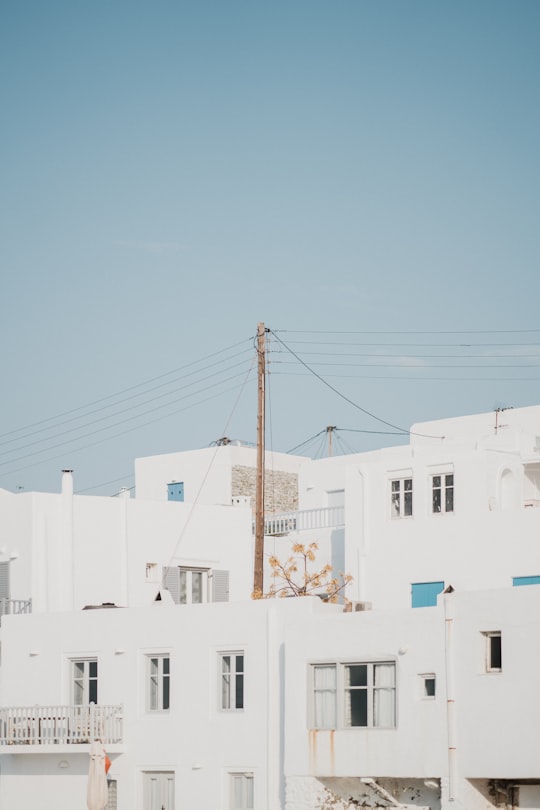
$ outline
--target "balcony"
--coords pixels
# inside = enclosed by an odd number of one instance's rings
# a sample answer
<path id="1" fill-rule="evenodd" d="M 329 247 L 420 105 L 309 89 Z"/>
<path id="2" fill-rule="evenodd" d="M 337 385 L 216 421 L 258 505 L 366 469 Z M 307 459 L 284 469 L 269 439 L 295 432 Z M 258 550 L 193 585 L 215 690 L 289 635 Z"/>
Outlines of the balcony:
<path id="1" fill-rule="evenodd" d="M 75 706 L 51 706 L 9 707 L 0 708 L 0 754 L 21 752 L 19 747 L 28 746 L 34 753 L 37 747 L 68 746 L 84 744 L 88 745 L 97 738 L 106 746 L 122 744 L 122 706 L 88 704 Z"/>
<path id="2" fill-rule="evenodd" d="M 31 613 L 32 611 L 32 606 L 31 599 L 26 600 L 16 599 L 11 599 L 4 597 L 0 599 L 0 618 L 5 615 Z"/>
<path id="3" fill-rule="evenodd" d="M 282 536 L 292 532 L 342 527 L 345 521 L 345 512 L 344 505 L 324 508 L 316 508 L 280 514 L 266 515 L 264 523 L 264 534 L 268 536 Z"/>

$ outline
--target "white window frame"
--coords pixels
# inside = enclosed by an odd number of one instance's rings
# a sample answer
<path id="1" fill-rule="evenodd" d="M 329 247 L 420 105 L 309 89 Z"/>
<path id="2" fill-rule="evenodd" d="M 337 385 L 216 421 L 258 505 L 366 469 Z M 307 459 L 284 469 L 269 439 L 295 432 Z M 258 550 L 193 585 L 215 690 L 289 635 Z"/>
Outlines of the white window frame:
<path id="1" fill-rule="evenodd" d="M 435 700 L 437 688 L 436 675 L 435 673 L 423 673 L 419 675 L 421 682 L 421 696 L 423 700 Z"/>
<path id="2" fill-rule="evenodd" d="M 162 713 L 170 711 L 171 685 L 171 659 L 169 653 L 159 653 L 157 654 L 146 654 L 146 661 L 147 697 L 147 710 L 152 713 Z"/>
<path id="3" fill-rule="evenodd" d="M 96 704 L 98 703 L 99 670 L 97 657 L 79 657 L 70 659 L 70 675 L 72 702 L 73 705 L 88 705 L 92 702 Z"/>
<path id="4" fill-rule="evenodd" d="M 431 513 L 434 515 L 454 513 L 455 504 L 454 472 L 448 472 L 444 473 L 431 474 Z M 436 508 L 436 493 L 438 496 L 438 508 Z M 448 503 L 450 494 L 451 492 L 451 503 Z"/>
<path id="5" fill-rule="evenodd" d="M 117 810 L 117 779 L 107 779 L 108 793 L 108 800 L 105 806 L 104 810 Z"/>
<path id="6" fill-rule="evenodd" d="M 485 640 L 485 671 L 488 673 L 498 673 L 502 672 L 502 636 L 501 631 L 487 631 L 483 633 Z M 496 646 L 499 650 L 494 650 L 494 639 L 498 639 Z"/>
<path id="7" fill-rule="evenodd" d="M 179 604 L 202 604 L 208 602 L 208 579 L 209 569 L 196 567 L 183 566 L 179 566 Z M 200 598 L 193 598 L 197 596 L 197 590 Z"/>
<path id="8" fill-rule="evenodd" d="M 225 712 L 239 712 L 244 710 L 245 706 L 245 652 L 241 650 L 227 651 L 218 652 L 219 670 L 219 694 L 218 703 L 220 711 Z"/>
<path id="9" fill-rule="evenodd" d="M 230 799 L 229 804 L 230 810 L 254 810 L 254 773 L 247 771 L 243 772 L 239 771 L 237 772 L 229 772 L 229 789 Z"/>
<path id="10" fill-rule="evenodd" d="M 412 518 L 413 514 L 413 480 L 412 476 L 404 476 L 390 479 L 390 515 L 392 519 Z"/>
<path id="11" fill-rule="evenodd" d="M 320 662 L 310 664 L 310 693 L 311 697 L 310 728 L 315 729 L 395 729 L 397 725 L 397 666 L 395 660 Z M 358 703 L 358 697 L 353 697 L 361 692 L 365 694 L 365 723 L 353 723 L 353 715 L 355 710 L 354 703 Z M 390 684 L 378 683 L 378 675 L 383 673 L 383 668 L 391 667 L 392 677 Z M 357 675 L 365 675 L 365 683 L 353 683 L 351 677 L 354 667 Z M 391 714 L 391 722 L 386 722 L 377 716 L 379 712 L 384 713 L 384 708 Z M 383 692 L 390 696 L 390 700 L 383 709 L 378 703 L 384 699 Z M 326 669 L 326 675 L 318 681 L 317 673 Z M 332 668 L 335 672 L 334 680 L 329 676 Z"/>
<path id="12" fill-rule="evenodd" d="M 147 562 L 145 566 L 145 580 L 152 583 L 159 582 L 159 568 L 157 563 L 151 562 Z"/>

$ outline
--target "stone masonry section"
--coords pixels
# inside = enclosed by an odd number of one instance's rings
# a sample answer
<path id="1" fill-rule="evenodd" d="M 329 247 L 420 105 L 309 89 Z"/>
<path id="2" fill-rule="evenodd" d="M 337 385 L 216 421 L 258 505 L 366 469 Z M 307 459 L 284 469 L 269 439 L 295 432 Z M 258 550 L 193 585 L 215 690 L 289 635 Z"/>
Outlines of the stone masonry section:
<path id="1" fill-rule="evenodd" d="M 298 510 L 298 474 L 279 471 L 265 470 L 265 514 L 294 511 Z M 256 475 L 256 469 L 252 467 L 240 466 L 232 466 L 232 478 L 231 485 L 232 497 L 241 496 L 247 496 L 251 498 L 252 509 L 255 503 Z"/>

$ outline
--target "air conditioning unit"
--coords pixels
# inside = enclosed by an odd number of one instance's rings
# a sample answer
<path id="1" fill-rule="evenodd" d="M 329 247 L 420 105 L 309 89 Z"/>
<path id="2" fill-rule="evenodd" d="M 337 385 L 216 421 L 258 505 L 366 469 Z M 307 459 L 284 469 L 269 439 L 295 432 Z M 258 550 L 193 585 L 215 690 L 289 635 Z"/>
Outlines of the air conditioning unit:
<path id="1" fill-rule="evenodd" d="M 370 610 L 372 609 L 372 603 L 365 601 L 351 601 L 345 605 L 344 612 L 358 612 Z"/>

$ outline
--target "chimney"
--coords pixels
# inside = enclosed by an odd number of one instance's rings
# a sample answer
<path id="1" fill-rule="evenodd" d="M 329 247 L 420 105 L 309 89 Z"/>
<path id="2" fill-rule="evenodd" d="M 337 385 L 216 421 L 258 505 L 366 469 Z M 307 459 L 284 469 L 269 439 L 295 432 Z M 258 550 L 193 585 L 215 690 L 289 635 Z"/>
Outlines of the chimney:
<path id="1" fill-rule="evenodd" d="M 61 491 L 63 495 L 73 495 L 73 475 L 72 477 L 73 469 L 63 469 L 62 472 L 62 476 Z"/>

